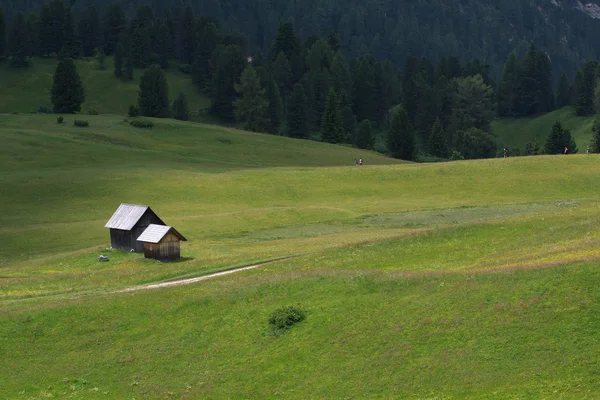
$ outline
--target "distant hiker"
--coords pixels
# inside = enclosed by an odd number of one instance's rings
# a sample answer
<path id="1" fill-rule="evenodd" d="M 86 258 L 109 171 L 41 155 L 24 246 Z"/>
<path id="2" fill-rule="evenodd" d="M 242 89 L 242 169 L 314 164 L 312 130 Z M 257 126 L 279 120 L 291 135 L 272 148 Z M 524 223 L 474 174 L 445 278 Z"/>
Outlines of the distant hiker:
<path id="1" fill-rule="evenodd" d="M 565 146 L 564 153 L 565 155 L 568 154 L 568 148 L 569 147 Z"/>
<path id="2" fill-rule="evenodd" d="M 587 145 L 586 154 L 589 154 L 590 152 L 590 147 L 591 146 Z"/>
<path id="3" fill-rule="evenodd" d="M 357 166 L 358 166 L 358 160 L 356 159 L 354 159 L 354 165 Z"/>
<path id="4" fill-rule="evenodd" d="M 504 148 L 504 158 L 507 158 L 508 154 L 507 150 L 508 149 Z"/>
<path id="5" fill-rule="evenodd" d="M 359 165 L 362 166 L 363 164 L 363 162 L 362 157 L 359 161 Z"/>

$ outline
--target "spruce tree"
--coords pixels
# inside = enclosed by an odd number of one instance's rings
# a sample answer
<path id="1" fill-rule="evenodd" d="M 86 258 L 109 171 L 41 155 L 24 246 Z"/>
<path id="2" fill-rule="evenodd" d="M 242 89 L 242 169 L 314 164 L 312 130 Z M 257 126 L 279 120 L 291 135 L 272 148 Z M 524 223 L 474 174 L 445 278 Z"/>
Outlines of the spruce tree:
<path id="1" fill-rule="evenodd" d="M 515 53 L 511 52 L 507 61 L 505 64 L 502 78 L 498 86 L 497 93 L 497 115 L 500 117 L 505 117 L 514 116 L 515 112 L 517 96 L 518 81 L 519 75 L 517 58 Z"/>
<path id="2" fill-rule="evenodd" d="M 288 59 L 282 51 L 281 51 L 275 60 L 272 65 L 272 70 L 273 76 L 280 90 L 281 97 L 285 100 L 292 90 L 293 85 L 292 82 L 293 77 L 292 73 L 292 69 Z"/>
<path id="3" fill-rule="evenodd" d="M 283 116 L 283 104 L 281 98 L 279 89 L 275 80 L 271 77 L 268 81 L 266 92 L 266 98 L 268 102 L 267 115 L 267 132 L 274 134 L 276 134 L 280 132 Z"/>
<path id="4" fill-rule="evenodd" d="M 11 58 L 10 66 L 14 67 L 25 67 L 29 65 L 28 59 L 30 55 L 30 51 L 27 24 L 23 14 L 19 13 L 13 21 L 9 34 L 8 45 L 8 53 Z"/>
<path id="5" fill-rule="evenodd" d="M 141 115 L 149 117 L 165 118 L 169 117 L 169 109 L 168 86 L 167 78 L 159 65 L 154 65 L 145 71 L 140 80 L 140 89 L 138 99 L 138 104 Z"/>
<path id="6" fill-rule="evenodd" d="M 75 28 L 73 19 L 70 8 L 66 8 L 64 11 L 64 22 L 62 34 L 63 41 L 59 56 L 62 59 L 68 58 L 75 59 L 80 58 L 82 53 L 81 47 L 81 43 L 76 40 L 75 33 Z"/>
<path id="7" fill-rule="evenodd" d="M 208 92 L 210 87 L 212 74 L 211 70 L 210 61 L 214 51 L 222 40 L 222 36 L 218 27 L 212 22 L 208 22 L 203 26 L 198 39 L 198 45 L 195 51 L 195 56 L 192 68 L 192 78 L 193 82 L 201 92 L 206 93 Z"/>
<path id="8" fill-rule="evenodd" d="M 194 62 L 194 58 L 197 47 L 196 24 L 193 11 L 190 6 L 186 6 L 181 15 L 178 26 L 177 45 L 178 57 L 181 63 L 190 65 Z"/>
<path id="9" fill-rule="evenodd" d="M 597 116 L 594 121 L 593 123 L 592 130 L 593 137 L 592 138 L 590 151 L 593 153 L 600 153 L 600 116 Z"/>
<path id="10" fill-rule="evenodd" d="M 564 154 L 566 146 L 568 149 L 568 154 L 573 154 L 577 153 L 577 149 L 576 144 L 569 130 L 565 129 L 559 121 L 556 121 L 554 125 L 552 126 L 552 130 L 546 141 L 544 150 L 545 154 Z"/>
<path id="11" fill-rule="evenodd" d="M 51 91 L 51 99 L 55 113 L 75 113 L 81 111 L 81 106 L 85 100 L 85 95 L 84 88 L 76 68 L 75 64 L 72 59 L 62 59 L 58 65 L 53 80 L 53 85 Z"/>
<path id="12" fill-rule="evenodd" d="M 343 142 L 350 144 L 355 143 L 355 138 L 357 126 L 357 120 L 352 109 L 352 101 L 350 96 L 346 92 L 342 90 L 339 95 L 339 108 L 343 131 L 344 135 Z"/>
<path id="13" fill-rule="evenodd" d="M 95 50 L 101 47 L 101 30 L 99 14 L 95 6 L 89 5 L 81 17 L 78 24 L 78 38 L 81 43 L 84 57 L 90 57 L 94 54 Z"/>
<path id="14" fill-rule="evenodd" d="M 172 108 L 172 115 L 174 119 L 185 121 L 189 120 L 189 108 L 187 98 L 183 92 L 180 92 L 176 99 L 174 100 Z"/>
<path id="15" fill-rule="evenodd" d="M 584 116 L 593 114 L 594 110 L 594 90 L 596 86 L 598 64 L 594 61 L 586 62 L 581 69 L 581 73 L 576 90 L 577 95 L 576 104 L 576 111 L 577 115 Z"/>
<path id="16" fill-rule="evenodd" d="M 408 114 L 401 104 L 393 108 L 391 118 L 387 139 L 387 147 L 391 156 L 395 158 L 412 161 L 416 156 L 416 146 L 414 132 L 409 119 Z"/>
<path id="17" fill-rule="evenodd" d="M 120 78 L 122 78 L 124 73 L 124 63 L 125 51 L 122 43 L 118 43 L 117 47 L 115 51 L 114 64 L 114 73 L 115 77 Z"/>
<path id="18" fill-rule="evenodd" d="M 150 56 L 151 58 L 150 32 L 148 27 L 144 26 L 138 26 L 133 32 L 131 36 L 131 42 L 130 49 L 127 56 L 132 60 L 132 63 L 135 68 L 144 68 L 148 67 L 151 61 Z"/>
<path id="19" fill-rule="evenodd" d="M 353 77 L 349 65 L 342 51 L 338 51 L 335 55 L 331 64 L 330 70 L 331 78 L 331 82 L 332 86 L 337 93 L 342 93 L 343 90 L 348 95 L 352 94 L 354 84 Z"/>
<path id="20" fill-rule="evenodd" d="M 437 118 L 433 126 L 431 134 L 429 138 L 429 150 L 431 154 L 436 157 L 443 158 L 447 158 L 449 154 L 448 153 L 448 148 L 444 131 L 441 122 L 439 118 Z"/>
<path id="21" fill-rule="evenodd" d="M 321 128 L 320 132 L 322 141 L 330 143 L 340 143 L 343 139 L 343 130 L 338 107 L 338 100 L 335 92 L 333 88 L 330 88 L 325 107 L 322 118 Z"/>
<path id="22" fill-rule="evenodd" d="M 244 123 L 247 130 L 258 132 L 263 130 L 267 124 L 266 115 L 268 107 L 268 103 L 265 98 L 265 89 L 261 88 L 259 77 L 252 66 L 248 65 L 241 74 L 240 84 L 235 84 L 235 89 L 239 97 L 234 102 L 234 107 L 236 119 Z"/>
<path id="23" fill-rule="evenodd" d="M 567 76 L 566 73 L 563 73 L 560 78 L 559 81 L 556 94 L 556 108 L 558 109 L 562 108 L 571 104 L 572 94 L 572 89 Z"/>
<path id="24" fill-rule="evenodd" d="M 359 125 L 357 130 L 355 146 L 361 149 L 372 149 L 374 144 L 374 137 L 373 132 L 372 125 L 370 121 L 365 119 Z"/>
<path id="25" fill-rule="evenodd" d="M 132 58 L 129 54 L 124 60 L 124 70 L 123 77 L 125 80 L 132 81 L 134 80 L 134 69 L 133 60 Z"/>
<path id="26" fill-rule="evenodd" d="M 309 134 L 307 120 L 307 98 L 303 87 L 300 83 L 294 84 L 294 86 L 287 105 L 287 125 L 289 136 L 295 138 L 308 138 Z"/>
<path id="27" fill-rule="evenodd" d="M 112 1 L 107 7 L 102 20 L 104 35 L 105 49 L 106 55 L 112 55 L 114 52 L 120 40 L 122 32 L 126 29 L 126 20 L 124 12 L 119 1 Z"/>
<path id="28" fill-rule="evenodd" d="M 4 56 L 6 48 L 6 36 L 5 38 L 6 30 L 6 23 L 4 15 L 2 8 L 0 8 L 0 60 L 2 60 Z"/>
<path id="29" fill-rule="evenodd" d="M 354 109 L 358 120 L 363 120 L 365 119 L 374 120 L 374 117 L 376 109 L 374 95 L 374 81 L 373 70 L 367 58 L 363 56 L 358 60 L 354 75 Z"/>
<path id="30" fill-rule="evenodd" d="M 41 56 L 47 56 L 53 53 L 53 36 L 52 28 L 53 24 L 52 17 L 49 4 L 45 2 L 42 4 L 38 21 L 38 27 L 37 31 L 38 37 L 37 50 L 37 54 Z"/>
<path id="31" fill-rule="evenodd" d="M 211 61 L 212 77 L 212 81 L 210 93 L 211 101 L 211 114 L 216 117 L 226 121 L 233 121 L 235 118 L 233 103 L 237 97 L 237 93 L 234 86 L 240 77 L 247 63 L 241 49 L 238 45 L 229 45 L 219 47 L 214 53 Z"/>

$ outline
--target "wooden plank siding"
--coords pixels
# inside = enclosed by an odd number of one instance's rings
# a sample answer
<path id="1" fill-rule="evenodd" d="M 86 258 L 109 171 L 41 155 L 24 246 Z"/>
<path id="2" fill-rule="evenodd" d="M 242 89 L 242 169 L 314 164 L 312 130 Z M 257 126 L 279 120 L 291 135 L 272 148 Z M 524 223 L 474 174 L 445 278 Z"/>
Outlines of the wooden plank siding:
<path id="1" fill-rule="evenodd" d="M 180 239 L 174 234 L 170 232 L 158 243 L 149 243 L 147 242 L 143 243 L 144 254 L 145 258 L 149 258 L 162 260 L 171 259 L 176 259 L 180 258 Z"/>
<path id="2" fill-rule="evenodd" d="M 116 229 L 110 229 L 111 243 L 111 247 L 117 249 L 128 251 L 132 249 L 136 252 L 142 252 L 144 249 L 143 243 L 137 241 L 137 239 L 146 229 L 151 224 L 165 225 L 154 212 L 148 209 L 142 216 L 131 230 L 128 231 Z"/>

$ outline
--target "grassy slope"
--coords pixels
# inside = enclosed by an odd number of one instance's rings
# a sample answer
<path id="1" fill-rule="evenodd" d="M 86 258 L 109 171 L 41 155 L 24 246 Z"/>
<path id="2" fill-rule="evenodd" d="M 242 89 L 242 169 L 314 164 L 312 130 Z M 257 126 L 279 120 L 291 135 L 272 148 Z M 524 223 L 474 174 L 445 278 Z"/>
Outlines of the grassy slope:
<path id="1" fill-rule="evenodd" d="M 32 61 L 32 67 L 23 69 L 15 69 L 9 68 L 7 63 L 0 64 L 0 86 L 2 90 L 0 97 L 0 113 L 11 113 L 15 112 L 26 113 L 37 111 L 38 107 L 43 106 L 51 108 L 50 93 L 53 76 L 57 63 L 55 59 L 41 59 L 37 58 Z M 112 58 L 106 58 L 107 70 L 99 70 L 95 61 L 77 61 L 76 64 L 86 92 L 86 101 L 82 106 L 82 113 L 87 113 L 93 110 L 101 114 L 127 114 L 129 105 L 137 103 L 137 96 L 141 71 L 135 71 L 135 80 L 130 82 L 117 80 L 113 74 Z M 172 68 L 166 73 L 169 85 L 170 98 L 174 99 L 180 92 L 186 93 L 191 111 L 208 107 L 209 103 L 208 99 L 198 94 L 191 82 L 190 76 L 184 74 Z"/>
<path id="2" fill-rule="evenodd" d="M 550 113 L 535 117 L 512 119 L 504 119 L 495 121 L 492 126 L 493 132 L 499 139 L 499 145 L 512 149 L 516 147 L 523 151 L 528 142 L 536 143 L 543 149 L 547 136 L 550 134 L 552 125 L 557 121 L 561 122 L 563 126 L 570 130 L 575 139 L 578 148 L 580 153 L 585 153 L 586 148 L 590 141 L 592 136 L 591 130 L 594 117 L 582 117 L 576 116 L 574 110 L 570 107 L 567 107 Z"/>

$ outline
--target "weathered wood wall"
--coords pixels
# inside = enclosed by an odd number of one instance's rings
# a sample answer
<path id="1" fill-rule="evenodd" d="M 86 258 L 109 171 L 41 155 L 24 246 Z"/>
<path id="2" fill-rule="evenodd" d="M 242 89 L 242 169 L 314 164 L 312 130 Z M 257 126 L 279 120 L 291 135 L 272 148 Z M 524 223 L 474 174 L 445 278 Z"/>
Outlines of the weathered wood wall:
<path id="1" fill-rule="evenodd" d="M 162 241 L 158 244 L 152 243 L 144 243 L 144 254 L 145 258 L 155 259 L 162 260 L 172 260 L 180 258 L 180 241 Z"/>
<path id="2" fill-rule="evenodd" d="M 117 249 L 128 251 L 132 249 L 136 252 L 142 252 L 144 249 L 143 243 L 136 240 L 145 230 L 150 224 L 154 224 L 163 225 L 163 222 L 151 210 L 147 210 L 138 221 L 134 227 L 129 231 L 114 229 L 110 229 L 111 243 L 111 247 Z"/>

